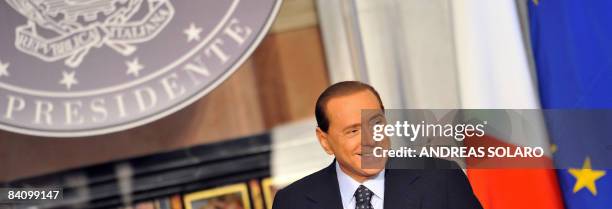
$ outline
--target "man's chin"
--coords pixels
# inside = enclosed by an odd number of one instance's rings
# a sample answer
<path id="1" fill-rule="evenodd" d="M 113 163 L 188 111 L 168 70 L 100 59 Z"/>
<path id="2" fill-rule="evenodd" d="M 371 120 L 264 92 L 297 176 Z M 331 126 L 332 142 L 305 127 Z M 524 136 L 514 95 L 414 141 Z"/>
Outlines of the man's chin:
<path id="1" fill-rule="evenodd" d="M 361 168 L 368 169 L 376 169 L 380 171 L 381 170 L 386 167 L 387 158 L 384 158 L 372 156 L 370 155 L 371 156 L 366 156 L 361 158 Z"/>
<path id="2" fill-rule="evenodd" d="M 364 175 L 365 176 L 371 177 L 374 176 L 378 175 L 384 168 L 368 168 L 366 169 L 361 169 L 361 171 Z"/>

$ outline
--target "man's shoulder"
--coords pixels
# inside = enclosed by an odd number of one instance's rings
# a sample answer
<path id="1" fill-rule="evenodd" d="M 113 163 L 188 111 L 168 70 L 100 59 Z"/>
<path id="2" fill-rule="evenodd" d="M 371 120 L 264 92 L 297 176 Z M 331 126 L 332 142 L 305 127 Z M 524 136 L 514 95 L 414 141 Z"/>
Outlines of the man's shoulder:
<path id="1" fill-rule="evenodd" d="M 387 172 L 394 177 L 387 179 L 396 183 L 412 183 L 410 182 L 406 182 L 407 179 L 420 179 L 421 183 L 426 182 L 426 184 L 433 182 L 442 183 L 447 182 L 451 179 L 458 179 L 465 178 L 465 175 L 459 165 L 455 161 L 436 158 L 422 158 L 418 159 L 414 159 L 410 161 L 396 162 L 394 163 L 403 163 L 401 164 L 389 165 Z M 413 177 L 415 178 L 408 178 Z"/>
<path id="2" fill-rule="evenodd" d="M 311 195 L 315 195 L 322 190 L 325 190 L 325 184 L 333 181 L 332 177 L 332 173 L 328 167 L 311 174 L 298 180 L 279 190 L 276 194 L 274 199 L 273 208 L 276 209 L 297 209 L 306 207 L 307 203 L 307 197 Z"/>
<path id="3" fill-rule="evenodd" d="M 323 168 L 323 169 L 308 175 L 292 183 L 285 187 L 280 191 L 279 192 L 283 191 L 285 193 L 302 193 L 305 191 L 310 190 L 316 185 L 322 183 L 320 182 L 325 180 L 324 179 L 329 177 L 329 175 L 326 170 L 330 168 Z"/>
<path id="4" fill-rule="evenodd" d="M 455 161 L 442 159 L 438 158 L 428 157 L 422 158 L 394 158 L 389 161 L 386 168 L 398 169 L 421 170 L 427 171 L 429 170 L 452 169 L 460 169 L 460 167 Z"/>

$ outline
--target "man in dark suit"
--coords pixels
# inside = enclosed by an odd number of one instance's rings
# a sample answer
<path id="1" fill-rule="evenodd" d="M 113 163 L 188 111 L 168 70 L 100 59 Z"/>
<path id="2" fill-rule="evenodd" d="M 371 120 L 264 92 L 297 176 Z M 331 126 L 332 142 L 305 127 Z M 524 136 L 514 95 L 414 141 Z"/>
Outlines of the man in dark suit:
<path id="1" fill-rule="evenodd" d="M 335 156 L 335 160 L 330 166 L 301 179 L 277 192 L 273 205 L 273 209 L 393 209 L 418 208 L 425 209 L 482 208 L 472 191 L 469 183 L 463 172 L 459 169 L 434 169 L 442 167 L 446 168 L 453 167 L 458 168 L 456 163 L 439 159 L 410 159 L 403 163 L 418 163 L 424 169 L 385 169 L 385 165 L 389 165 L 385 157 L 381 159 L 382 166 L 362 166 L 362 160 L 371 156 L 371 148 L 376 146 L 389 147 L 388 139 L 377 142 L 371 141 L 362 141 L 361 134 L 371 134 L 366 130 L 362 130 L 361 110 L 370 109 L 385 111 L 379 95 L 374 88 L 364 83 L 353 81 L 348 81 L 335 84 L 326 89 L 318 98 L 315 111 L 318 126 L 316 130 L 317 137 L 323 149 L 329 154 Z"/>

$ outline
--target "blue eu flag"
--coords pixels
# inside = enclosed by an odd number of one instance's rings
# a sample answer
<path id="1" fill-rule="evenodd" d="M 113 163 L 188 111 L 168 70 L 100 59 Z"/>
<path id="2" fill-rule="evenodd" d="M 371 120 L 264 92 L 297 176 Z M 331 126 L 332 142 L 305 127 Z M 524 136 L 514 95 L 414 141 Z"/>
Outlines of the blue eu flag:
<path id="1" fill-rule="evenodd" d="M 555 162 L 561 169 L 557 171 L 565 202 L 566 208 L 612 208 L 612 171 L 610 166 L 612 149 L 612 0 L 529 0 L 530 32 L 534 57 L 536 65 L 541 103 L 544 109 L 556 109 L 547 112 L 546 116 L 548 129 L 552 140 Z"/>

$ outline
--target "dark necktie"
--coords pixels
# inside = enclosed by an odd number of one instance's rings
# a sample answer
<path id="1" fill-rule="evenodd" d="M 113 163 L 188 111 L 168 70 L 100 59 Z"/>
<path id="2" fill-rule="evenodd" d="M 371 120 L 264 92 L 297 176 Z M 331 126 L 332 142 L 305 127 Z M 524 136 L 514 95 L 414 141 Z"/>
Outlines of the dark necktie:
<path id="1" fill-rule="evenodd" d="M 356 190 L 354 195 L 356 199 L 356 209 L 373 209 L 373 207 L 371 203 L 371 199 L 373 195 L 373 192 L 366 187 L 362 185 L 360 185 L 357 190 Z"/>

